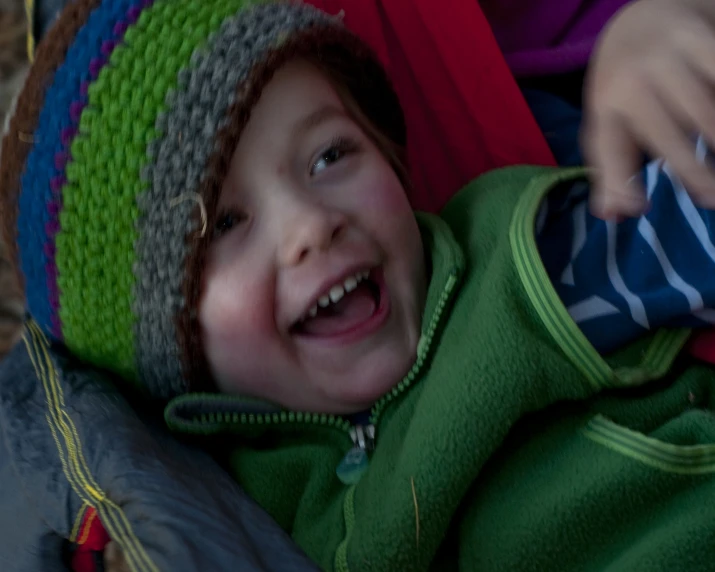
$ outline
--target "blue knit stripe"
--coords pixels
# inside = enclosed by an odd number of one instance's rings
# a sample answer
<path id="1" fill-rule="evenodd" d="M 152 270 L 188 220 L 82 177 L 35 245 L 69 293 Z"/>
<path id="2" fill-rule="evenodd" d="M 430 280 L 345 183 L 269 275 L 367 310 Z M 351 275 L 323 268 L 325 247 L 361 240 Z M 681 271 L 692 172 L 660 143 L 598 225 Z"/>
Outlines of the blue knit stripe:
<path id="1" fill-rule="evenodd" d="M 78 32 L 62 64 L 57 70 L 47 91 L 34 136 L 34 146 L 28 157 L 21 183 L 22 192 L 19 199 L 18 240 L 21 266 L 25 279 L 28 309 L 44 331 L 58 334 L 56 326 L 58 318 L 53 308 L 48 282 L 54 263 L 54 241 L 48 239 L 55 236 L 54 227 L 57 223 L 57 213 L 52 214 L 51 209 L 61 209 L 61 183 L 67 158 L 62 150 L 68 149 L 73 125 L 77 123 L 76 113 L 86 104 L 86 86 L 95 76 L 91 71 L 104 56 L 101 51 L 104 43 L 114 38 L 116 22 L 123 18 L 136 0 L 114 0 L 110 2 L 103 2 L 91 12 L 86 23 Z M 60 137 L 65 134 L 65 141 Z"/>

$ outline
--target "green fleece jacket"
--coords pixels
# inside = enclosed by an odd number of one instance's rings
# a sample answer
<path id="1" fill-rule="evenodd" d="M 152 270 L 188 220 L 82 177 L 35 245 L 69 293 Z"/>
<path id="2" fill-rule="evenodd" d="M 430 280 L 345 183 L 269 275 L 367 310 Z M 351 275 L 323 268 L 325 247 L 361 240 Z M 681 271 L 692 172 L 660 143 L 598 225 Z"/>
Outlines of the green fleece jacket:
<path id="1" fill-rule="evenodd" d="M 572 321 L 554 291 L 539 258 L 534 236 L 534 219 L 542 198 L 561 183 L 584 176 L 582 171 L 519 167 L 488 173 L 461 191 L 439 217 L 419 215 L 431 276 L 417 360 L 408 376 L 373 407 L 369 427 L 352 427 L 346 418 L 272 410 L 263 404 L 223 396 L 187 395 L 171 402 L 165 414 L 173 429 L 200 437 L 245 488 L 323 569 L 344 571 L 451 570 L 715 570 L 715 418 L 707 411 L 715 397 L 715 370 L 675 361 L 690 332 L 682 330 L 660 331 L 607 358 L 601 358 Z"/>

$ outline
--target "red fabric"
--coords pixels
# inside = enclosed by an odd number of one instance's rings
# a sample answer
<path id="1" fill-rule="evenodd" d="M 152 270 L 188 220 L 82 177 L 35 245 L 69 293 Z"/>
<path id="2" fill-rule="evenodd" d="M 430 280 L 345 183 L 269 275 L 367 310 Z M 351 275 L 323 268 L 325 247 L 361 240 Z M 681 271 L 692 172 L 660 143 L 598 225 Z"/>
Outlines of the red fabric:
<path id="1" fill-rule="evenodd" d="M 513 164 L 555 164 L 553 157 L 507 66 L 478 3 L 474 0 L 450 0 L 448 11 L 442 2 L 432 0 L 307 0 L 332 15 L 344 11 L 346 26 L 370 44 L 388 71 L 404 109 L 408 130 L 408 158 L 415 185 L 411 198 L 413 206 L 418 210 L 438 211 L 457 190 L 480 174 L 492 169 Z"/>
<path id="2" fill-rule="evenodd" d="M 691 355 L 703 361 L 710 363 L 715 364 L 715 330 L 710 330 L 698 332 L 694 335 L 689 347 Z"/>
<path id="3" fill-rule="evenodd" d="M 95 563 L 95 553 L 102 552 L 110 540 L 94 508 L 89 508 L 84 515 L 80 528 L 77 535 L 76 545 L 72 560 L 72 568 L 73 572 L 98 572 Z"/>

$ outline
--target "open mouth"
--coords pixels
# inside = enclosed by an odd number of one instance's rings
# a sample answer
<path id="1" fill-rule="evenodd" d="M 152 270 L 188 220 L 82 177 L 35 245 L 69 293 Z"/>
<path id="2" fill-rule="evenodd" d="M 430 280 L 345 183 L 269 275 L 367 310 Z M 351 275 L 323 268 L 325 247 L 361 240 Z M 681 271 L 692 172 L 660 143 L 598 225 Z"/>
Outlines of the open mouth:
<path id="1" fill-rule="evenodd" d="M 381 272 L 377 270 L 365 270 L 356 273 L 344 279 L 341 283 L 333 285 L 328 291 L 323 294 L 300 320 L 293 325 L 290 332 L 300 335 L 325 338 L 344 336 L 362 329 L 372 321 L 380 312 L 383 307 L 383 281 Z"/>

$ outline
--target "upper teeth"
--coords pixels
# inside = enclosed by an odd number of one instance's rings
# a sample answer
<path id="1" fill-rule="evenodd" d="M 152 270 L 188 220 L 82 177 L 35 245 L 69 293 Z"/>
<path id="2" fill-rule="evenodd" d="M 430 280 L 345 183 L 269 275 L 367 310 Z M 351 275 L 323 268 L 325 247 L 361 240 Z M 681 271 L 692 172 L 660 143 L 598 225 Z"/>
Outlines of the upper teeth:
<path id="1" fill-rule="evenodd" d="M 343 298 L 345 294 L 355 290 L 358 284 L 369 276 L 369 271 L 362 271 L 346 278 L 342 283 L 336 284 L 329 289 L 324 295 L 320 296 L 316 304 L 311 307 L 307 313 L 308 317 L 315 317 L 318 311 L 318 307 L 324 308 L 332 303 L 336 303 Z"/>

